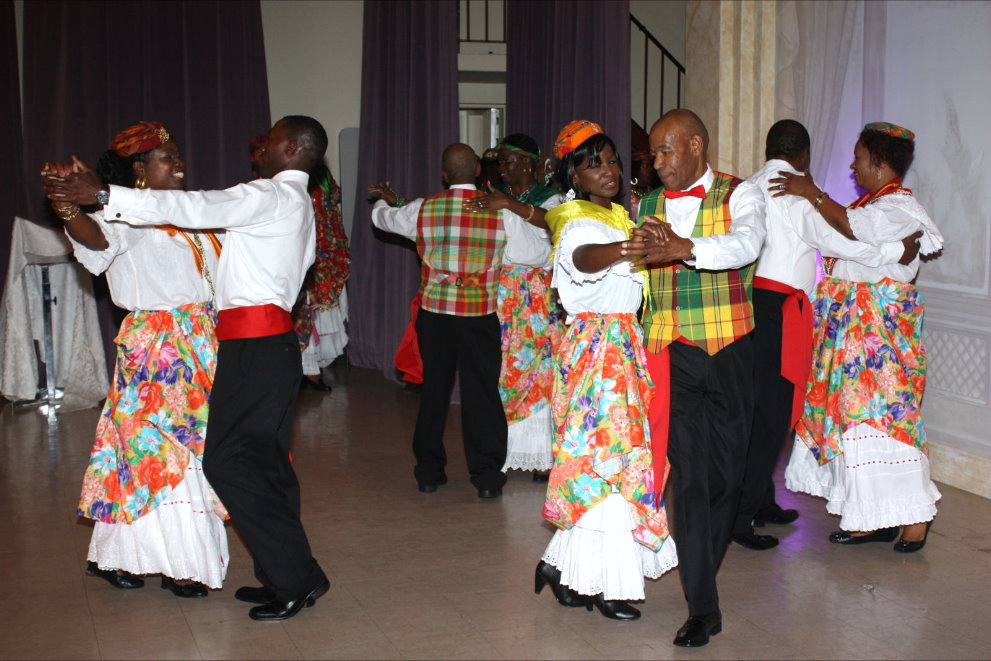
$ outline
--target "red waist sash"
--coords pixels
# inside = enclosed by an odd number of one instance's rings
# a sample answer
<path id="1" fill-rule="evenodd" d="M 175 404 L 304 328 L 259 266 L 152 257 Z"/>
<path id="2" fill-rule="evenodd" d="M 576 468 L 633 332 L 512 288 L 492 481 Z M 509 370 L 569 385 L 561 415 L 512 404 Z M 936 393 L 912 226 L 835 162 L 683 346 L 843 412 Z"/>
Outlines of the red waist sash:
<path id="1" fill-rule="evenodd" d="M 667 461 L 667 451 L 670 420 L 670 360 L 669 347 L 665 346 L 658 354 L 646 350 L 647 369 L 654 383 L 654 396 L 648 408 L 648 421 L 650 425 L 654 475 L 655 499 L 655 507 L 659 510 L 664 488 L 664 478 Z M 672 341 L 695 345 L 680 335 Z"/>
<path id="2" fill-rule="evenodd" d="M 217 340 L 243 339 L 269 336 L 284 333 L 293 329 L 293 323 L 290 314 L 275 304 L 266 304 L 262 305 L 239 307 L 219 311 L 216 329 Z"/>
<path id="3" fill-rule="evenodd" d="M 811 369 L 812 353 L 813 315 L 811 305 L 804 291 L 774 280 L 756 276 L 753 282 L 753 287 L 788 295 L 782 305 L 781 375 L 794 385 L 791 420 L 792 428 L 803 414 L 806 384 Z"/>

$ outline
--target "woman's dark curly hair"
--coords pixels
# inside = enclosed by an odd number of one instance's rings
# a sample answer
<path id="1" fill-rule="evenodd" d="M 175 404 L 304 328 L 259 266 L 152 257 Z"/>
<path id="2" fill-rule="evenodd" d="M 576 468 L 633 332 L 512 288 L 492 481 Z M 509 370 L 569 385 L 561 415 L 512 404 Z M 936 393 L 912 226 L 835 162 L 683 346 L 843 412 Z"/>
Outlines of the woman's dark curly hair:
<path id="1" fill-rule="evenodd" d="M 150 151 L 133 154 L 127 157 L 122 157 L 112 150 L 108 150 L 99 157 L 96 169 L 96 173 L 106 185 L 110 184 L 133 188 L 136 177 L 133 167 L 134 162 L 146 162 Z"/>
<path id="2" fill-rule="evenodd" d="M 872 164 L 877 165 L 885 163 L 893 169 L 899 177 L 903 177 L 913 162 L 914 156 L 914 141 L 892 136 L 880 131 L 864 129 L 858 139 L 869 153 Z"/>
<path id="3" fill-rule="evenodd" d="M 574 185 L 574 179 L 575 169 L 588 161 L 590 165 L 599 165 L 602 161 L 601 153 L 607 145 L 613 150 L 621 171 L 623 167 L 622 160 L 617 151 L 614 143 L 605 133 L 599 133 L 590 137 L 583 142 L 573 151 L 565 155 L 558 165 L 556 177 L 561 190 L 575 189 L 575 199 L 589 200 L 588 192 L 578 190 Z M 623 178 L 619 177 L 620 187 L 613 199 L 618 200 L 623 195 Z"/>
<path id="4" fill-rule="evenodd" d="M 539 157 L 539 148 L 535 140 L 528 135 L 520 133 L 515 133 L 507 136 L 500 141 L 499 145 L 507 145 L 524 150 L 534 155 L 531 160 L 536 163 Z"/>

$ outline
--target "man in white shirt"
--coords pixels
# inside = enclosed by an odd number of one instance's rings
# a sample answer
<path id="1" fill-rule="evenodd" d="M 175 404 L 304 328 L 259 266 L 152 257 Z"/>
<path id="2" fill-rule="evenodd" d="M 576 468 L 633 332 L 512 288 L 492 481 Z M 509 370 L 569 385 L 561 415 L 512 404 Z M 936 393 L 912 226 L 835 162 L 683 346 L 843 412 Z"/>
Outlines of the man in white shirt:
<path id="1" fill-rule="evenodd" d="M 254 559 L 255 573 L 264 586 L 240 588 L 235 597 L 258 605 L 248 613 L 255 620 L 282 620 L 292 617 L 329 590 L 329 581 L 312 555 L 300 518 L 300 487 L 289 458 L 294 403 L 302 376 L 300 351 L 289 312 L 315 255 L 315 232 L 312 202 L 307 192 L 308 172 L 324 156 L 328 137 L 318 121 L 302 116 L 286 116 L 273 126 L 259 164 L 259 179 L 221 191 L 140 190 L 114 186 L 101 191 L 99 179 L 89 169 L 70 175 L 56 187 L 51 199 L 103 205 L 106 219 L 137 225 L 171 225 L 191 229 L 227 229 L 216 281 L 218 357 L 212 392 L 203 465 L 205 474 L 230 513 Z"/>
<path id="2" fill-rule="evenodd" d="M 753 333 L 755 377 L 754 382 L 755 403 L 753 424 L 745 474 L 732 539 L 744 547 L 756 550 L 771 549 L 779 543 L 775 536 L 755 534 L 753 526 L 766 523 L 789 524 L 799 517 L 794 509 L 783 510 L 776 502 L 772 475 L 782 446 L 802 412 L 812 350 L 812 312 L 809 298 L 816 285 L 816 250 L 827 256 L 849 259 L 871 267 L 898 262 L 908 264 L 920 250 L 914 235 L 878 247 L 845 238 L 825 222 L 812 204 L 798 196 L 773 197 L 770 181 L 784 171 L 799 175 L 808 169 L 810 158 L 810 137 L 804 126 L 796 121 L 787 119 L 774 123 L 766 138 L 766 164 L 747 180 L 763 191 L 766 207 L 766 237 L 755 271 L 753 301 L 755 327 Z"/>
<path id="3" fill-rule="evenodd" d="M 507 422 L 498 389 L 501 361 L 500 327 L 496 312 L 499 271 L 509 235 L 533 236 L 533 246 L 521 246 L 523 255 L 542 251 L 540 232 L 518 219 L 506 223 L 501 212 L 475 208 L 466 203 L 481 196 L 474 183 L 480 171 L 479 158 L 469 146 L 456 143 L 448 146 L 443 153 L 442 176 L 449 189 L 430 197 L 406 201 L 398 199 L 387 183 L 371 185 L 368 192 L 380 196 L 371 213 L 375 227 L 414 240 L 422 260 L 421 308 L 415 323 L 423 365 L 423 382 L 413 441 L 415 460 L 414 475 L 421 493 L 432 493 L 447 482 L 446 465 L 447 457 L 442 438 L 452 385 L 457 374 L 461 388 L 463 442 L 471 481 L 481 499 L 499 498 L 507 477 L 502 471 L 507 451 Z"/>
<path id="4" fill-rule="evenodd" d="M 651 241 L 647 249 L 623 253 L 641 255 L 634 264 L 649 263 L 650 292 L 643 322 L 647 364 L 656 388 L 649 414 L 656 466 L 663 463 L 665 441 L 674 501 L 670 507 L 682 581 L 690 615 L 673 640 L 676 646 L 693 647 L 705 645 L 722 627 L 715 577 L 730 540 L 749 439 L 753 405 L 752 312 L 750 294 L 753 267 L 764 237 L 764 200 L 758 188 L 733 176 L 711 170 L 707 161 L 708 133 L 700 119 L 689 110 L 671 110 L 655 123 L 648 136 L 655 168 L 664 186 L 642 198 L 639 209 L 640 219 L 652 218 L 645 227 L 634 229 L 634 236 Z"/>

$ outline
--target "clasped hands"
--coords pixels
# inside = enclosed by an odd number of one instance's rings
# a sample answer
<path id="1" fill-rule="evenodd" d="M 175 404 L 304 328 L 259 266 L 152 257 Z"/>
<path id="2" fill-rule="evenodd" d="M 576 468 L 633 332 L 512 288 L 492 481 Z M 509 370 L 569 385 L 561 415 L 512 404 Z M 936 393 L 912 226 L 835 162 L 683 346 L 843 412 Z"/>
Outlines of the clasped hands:
<path id="1" fill-rule="evenodd" d="M 651 216 L 646 219 L 642 226 L 633 228 L 631 232 L 633 239 L 621 242 L 620 251 L 621 256 L 634 258 L 631 262 L 632 266 L 665 264 L 692 259 L 693 242 L 689 239 L 683 238 L 674 233 L 669 224 L 661 221 L 655 217 Z"/>
<path id="2" fill-rule="evenodd" d="M 89 166 L 73 155 L 71 162 L 46 162 L 40 173 L 46 194 L 55 206 L 74 204 L 82 206 L 92 205 L 97 203 L 95 195 L 103 187 L 99 177 Z"/>

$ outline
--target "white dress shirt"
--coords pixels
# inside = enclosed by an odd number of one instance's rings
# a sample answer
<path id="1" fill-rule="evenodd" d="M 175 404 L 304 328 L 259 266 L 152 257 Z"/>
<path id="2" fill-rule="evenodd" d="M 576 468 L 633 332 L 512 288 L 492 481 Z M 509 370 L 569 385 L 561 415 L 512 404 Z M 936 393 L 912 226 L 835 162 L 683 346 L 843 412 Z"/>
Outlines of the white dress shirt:
<path id="1" fill-rule="evenodd" d="M 167 310 L 191 303 L 210 302 L 211 296 L 208 281 L 197 269 L 193 249 L 181 235 L 170 236 L 168 232 L 152 227 L 133 227 L 126 224 L 105 222 L 103 210 L 89 215 L 100 227 L 109 245 L 106 249 L 98 251 L 88 249 L 66 233 L 73 246 L 76 259 L 92 274 L 98 275 L 106 271 L 111 297 L 116 306 L 132 311 L 143 310 Z M 218 259 L 212 243 L 207 237 L 201 237 L 206 271 L 214 280 L 218 271 Z"/>
<path id="2" fill-rule="evenodd" d="M 771 159 L 747 180 L 762 191 L 766 207 L 765 221 L 766 237 L 756 266 L 755 275 L 777 281 L 812 294 L 816 283 L 816 250 L 821 251 L 824 256 L 848 259 L 870 267 L 896 263 L 905 251 L 901 240 L 883 243 L 879 246 L 848 239 L 831 227 L 806 199 L 791 195 L 773 197 L 769 182 L 784 171 L 801 176 L 786 160 Z"/>
<path id="3" fill-rule="evenodd" d="M 532 225 L 507 209 L 502 211 L 506 241 L 502 264 L 515 264 L 537 268 L 549 268 L 551 245 L 546 231 Z M 372 221 L 374 226 L 384 231 L 397 234 L 416 242 L 418 216 L 424 202 L 424 197 L 406 202 L 402 207 L 392 207 L 380 198 L 372 208 Z M 560 203 L 560 196 L 554 196 L 540 206 L 547 210 Z M 475 184 L 454 184 L 449 189 L 477 190 Z"/>
<path id="4" fill-rule="evenodd" d="M 574 265 L 573 254 L 576 249 L 586 244 L 605 244 L 626 240 L 628 236 L 622 231 L 590 218 L 579 218 L 568 222 L 561 233 L 555 259 L 552 282 L 552 287 L 557 288 L 561 302 L 568 315 L 568 323 L 576 315 L 583 312 L 608 313 L 637 313 L 642 300 L 644 282 L 642 272 L 631 269 L 629 258 L 625 258 L 596 273 L 584 273 Z"/>
<path id="5" fill-rule="evenodd" d="M 507 238 L 506 246 L 503 256 L 503 265 L 511 266 L 515 265 L 549 270 L 551 266 L 551 258 L 552 246 L 548 231 L 534 226 L 507 208 L 502 211 Z M 543 209 L 550 210 L 564 202 L 564 197 L 560 194 L 554 194 L 538 206 Z"/>
<path id="6" fill-rule="evenodd" d="M 729 233 L 707 237 L 691 237 L 703 199 L 689 196 L 665 200 L 665 213 L 673 231 L 682 238 L 690 238 L 694 244 L 695 261 L 685 259 L 685 263 L 701 270 L 723 270 L 740 268 L 756 261 L 764 238 L 764 200 L 760 190 L 751 183 L 745 181 L 740 183 L 730 197 L 729 209 L 732 220 Z M 704 175 L 684 190 L 688 190 L 700 184 L 708 194 L 715 176 L 708 165 Z"/>
<path id="7" fill-rule="evenodd" d="M 220 191 L 202 191 L 142 190 L 111 186 L 109 201 L 105 208 L 106 218 L 134 225 L 154 225 L 167 224 L 194 229 L 225 228 L 227 233 L 214 282 L 219 310 L 274 303 L 288 312 L 295 302 L 306 272 L 315 259 L 315 224 L 311 199 L 307 191 L 308 173 L 288 169 L 269 179 L 259 179 Z"/>
<path id="8" fill-rule="evenodd" d="M 898 240 L 919 230 L 923 230 L 924 234 L 920 241 L 922 246 L 920 254 L 930 254 L 942 248 L 942 236 L 928 214 L 913 195 L 901 193 L 892 193 L 878 198 L 874 201 L 857 209 L 847 209 L 847 215 L 852 231 L 859 241 L 875 245 Z M 917 275 L 920 262 L 918 257 L 907 266 L 895 263 L 872 267 L 846 260 L 839 260 L 833 270 L 832 277 L 861 282 L 877 282 L 885 278 L 903 282 L 911 282 Z"/>

